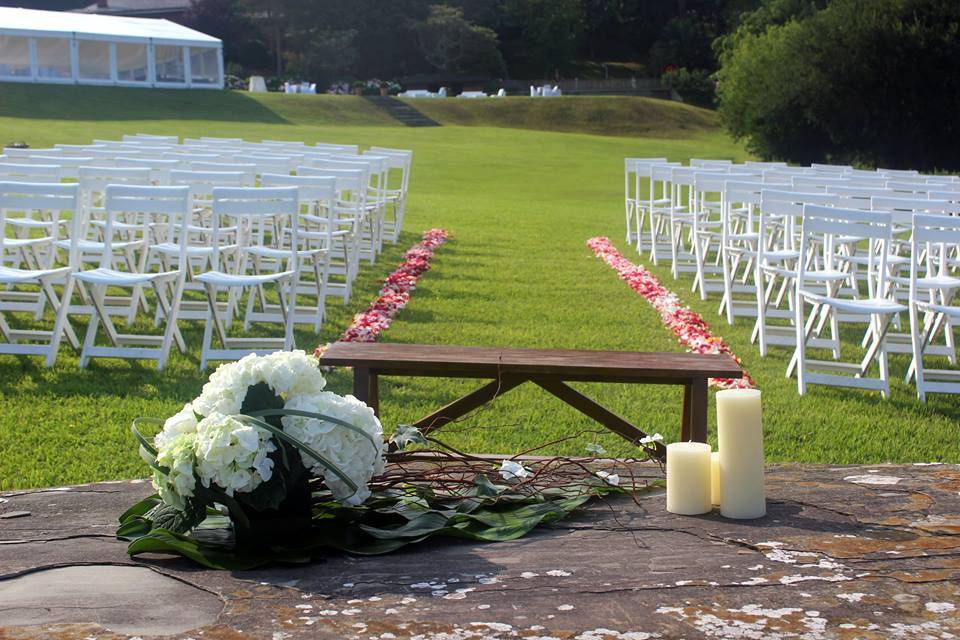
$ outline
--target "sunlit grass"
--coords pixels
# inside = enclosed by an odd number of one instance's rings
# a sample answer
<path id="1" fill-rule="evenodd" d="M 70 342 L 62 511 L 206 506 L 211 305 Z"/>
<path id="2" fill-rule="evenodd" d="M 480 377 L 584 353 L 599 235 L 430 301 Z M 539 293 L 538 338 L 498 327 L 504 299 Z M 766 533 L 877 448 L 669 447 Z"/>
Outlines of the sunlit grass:
<path id="1" fill-rule="evenodd" d="M 350 306 L 329 301 L 330 317 L 320 337 L 299 330 L 297 343 L 305 349 L 335 338 L 374 296 L 379 283 L 424 229 L 437 226 L 449 229 L 455 238 L 437 251 L 433 269 L 425 275 L 411 303 L 384 336 L 385 341 L 494 346 L 671 351 L 681 349 L 650 307 L 584 246 L 589 236 L 606 235 L 634 262 L 640 259 L 623 241 L 622 160 L 624 156 L 713 157 L 744 158 L 743 150 L 716 131 L 676 139 L 598 136 L 479 126 L 414 129 L 337 121 L 318 106 L 316 116 L 274 117 L 281 109 L 245 119 L 220 120 L 208 96 L 197 110 L 189 102 L 198 92 L 175 92 L 180 99 L 147 120 L 130 119 L 130 103 L 102 101 L 99 116 L 84 111 L 84 119 L 31 118 L 28 102 L 16 112 L 0 106 L 0 141 L 24 139 L 34 146 L 82 142 L 137 131 L 195 136 L 210 135 L 353 142 L 410 148 L 416 151 L 405 236 L 373 266 L 365 265 Z M 162 374 L 146 362 L 99 360 L 80 371 L 76 357 L 64 346 L 54 369 L 46 371 L 38 358 L 0 357 L 0 488 L 52 485 L 144 475 L 129 428 L 130 421 L 139 415 L 167 416 L 198 393 L 206 376 L 198 370 L 200 323 L 183 323 L 190 355 L 174 357 Z M 891 402 L 869 392 L 813 387 L 805 398 L 798 398 L 794 381 L 783 376 L 789 354 L 779 349 L 762 361 L 748 339 L 752 320 L 742 319 L 731 329 L 716 314 L 717 298 L 702 304 L 689 294 L 690 279 L 673 282 L 664 267 L 654 271 L 710 322 L 715 332 L 727 339 L 764 392 L 767 453 L 770 459 L 837 463 L 940 460 L 960 462 L 960 398 L 936 396 L 924 407 L 915 401 L 911 388 L 896 382 Z M 597 426 L 537 388 L 522 385 L 468 420 L 448 429 L 451 444 L 476 451 L 513 452 Z M 679 389 L 622 385 L 576 385 L 641 428 L 676 438 L 680 422 Z M 478 382 L 425 378 L 382 379 L 382 414 L 387 427 L 418 418 L 476 386 Z M 349 392 L 349 376 L 339 371 L 329 378 L 334 391 Z M 584 439 L 553 447 L 553 452 L 584 453 Z M 613 453 L 626 454 L 629 448 L 612 435 L 601 439 Z M 70 93 L 63 89 L 59 113 L 70 116 Z M 894 375 L 902 376 L 906 358 L 893 357 Z M 0 84 L 0 104 L 8 86 Z"/>

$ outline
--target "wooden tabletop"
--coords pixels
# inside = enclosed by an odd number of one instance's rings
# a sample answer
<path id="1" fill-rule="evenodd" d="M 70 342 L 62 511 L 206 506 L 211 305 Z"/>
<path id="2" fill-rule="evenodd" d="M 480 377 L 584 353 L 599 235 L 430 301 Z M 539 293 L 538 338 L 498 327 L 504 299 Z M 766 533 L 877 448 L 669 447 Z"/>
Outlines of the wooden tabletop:
<path id="1" fill-rule="evenodd" d="M 579 381 L 668 382 L 708 378 L 741 378 L 744 372 L 729 355 L 706 355 L 687 353 L 662 353 L 606 351 L 522 349 L 383 343 L 337 342 L 332 344 L 321 357 L 321 365 L 365 368 L 387 375 L 468 377 L 498 377 L 502 375 L 539 375 Z"/>

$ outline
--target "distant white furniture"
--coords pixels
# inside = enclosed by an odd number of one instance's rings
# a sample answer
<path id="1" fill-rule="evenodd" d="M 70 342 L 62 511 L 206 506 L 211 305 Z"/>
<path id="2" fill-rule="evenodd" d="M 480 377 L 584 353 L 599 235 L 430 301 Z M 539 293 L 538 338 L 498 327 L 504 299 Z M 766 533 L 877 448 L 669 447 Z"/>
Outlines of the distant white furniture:
<path id="1" fill-rule="evenodd" d="M 486 98 L 490 96 L 482 91 L 465 91 L 458 95 L 459 98 L 473 99 L 482 98 Z"/>
<path id="2" fill-rule="evenodd" d="M 307 82 L 298 83 L 284 82 L 284 92 L 288 94 L 316 94 L 316 83 L 305 83 Z"/>
<path id="3" fill-rule="evenodd" d="M 432 98 L 445 97 L 445 90 L 443 94 L 431 92 L 427 90 L 408 90 L 398 94 L 398 97 L 417 98 Z"/>
<path id="4" fill-rule="evenodd" d="M 167 20 L 59 12 L 0 7 L 0 81 L 65 84 L 137 86 L 141 87 L 222 89 L 224 85 L 223 57 L 221 40 Z"/>
<path id="5" fill-rule="evenodd" d="M 499 98 L 506 97 L 506 90 L 502 88 L 501 89 L 500 88 L 495 96 Z"/>
<path id="6" fill-rule="evenodd" d="M 558 97 L 562 95 L 562 90 L 557 86 L 544 85 L 540 87 L 531 86 L 530 87 L 530 97 Z"/>
<path id="7" fill-rule="evenodd" d="M 264 77 L 256 75 L 249 78 L 248 91 L 258 93 L 267 93 L 267 88 Z"/>

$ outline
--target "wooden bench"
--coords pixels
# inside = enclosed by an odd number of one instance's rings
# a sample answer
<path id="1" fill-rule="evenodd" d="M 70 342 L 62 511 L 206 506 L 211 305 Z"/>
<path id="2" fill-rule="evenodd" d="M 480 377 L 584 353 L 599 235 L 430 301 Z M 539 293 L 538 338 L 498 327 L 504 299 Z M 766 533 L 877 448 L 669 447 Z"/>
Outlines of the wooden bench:
<path id="1" fill-rule="evenodd" d="M 414 425 L 425 433 L 451 422 L 525 382 L 532 382 L 634 444 L 647 435 L 637 427 L 565 383 L 570 382 L 596 382 L 683 385 L 685 390 L 681 417 L 681 440 L 707 441 L 707 387 L 709 378 L 741 378 L 743 371 L 732 357 L 724 355 L 567 350 L 514 349 L 405 344 L 338 342 L 331 345 L 320 358 L 321 366 L 348 366 L 354 369 L 354 396 L 368 404 L 379 414 L 379 376 L 418 376 L 491 379 L 489 383 L 417 421 Z M 663 445 L 655 447 L 658 453 L 663 454 Z"/>

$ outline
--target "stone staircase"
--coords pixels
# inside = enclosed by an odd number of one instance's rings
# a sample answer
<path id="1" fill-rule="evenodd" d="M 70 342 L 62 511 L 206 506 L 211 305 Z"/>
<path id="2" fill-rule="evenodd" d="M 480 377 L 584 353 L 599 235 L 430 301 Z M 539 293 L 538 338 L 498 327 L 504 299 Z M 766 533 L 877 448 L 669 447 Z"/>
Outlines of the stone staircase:
<path id="1" fill-rule="evenodd" d="M 370 102 L 387 113 L 396 120 L 410 127 L 424 127 L 441 126 L 439 123 L 427 117 L 415 108 L 404 102 L 392 96 L 363 96 Z"/>

